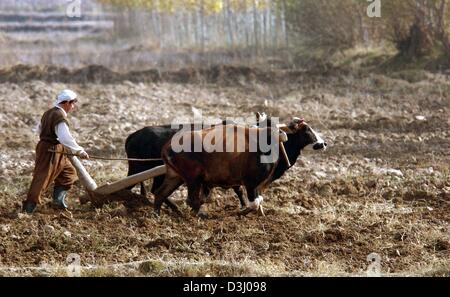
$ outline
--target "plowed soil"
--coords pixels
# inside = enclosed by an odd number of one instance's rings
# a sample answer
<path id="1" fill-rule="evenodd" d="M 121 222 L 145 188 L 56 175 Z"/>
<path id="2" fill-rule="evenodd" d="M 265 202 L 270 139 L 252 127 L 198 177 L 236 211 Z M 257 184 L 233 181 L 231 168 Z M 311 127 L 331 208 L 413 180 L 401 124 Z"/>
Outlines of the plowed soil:
<path id="1" fill-rule="evenodd" d="M 67 256 L 72 253 L 79 254 L 82 275 L 226 276 L 365 275 L 373 264 L 368 261 L 369 254 L 378 253 L 380 273 L 388 275 L 450 275 L 450 85 L 448 76 L 428 74 L 423 80 L 413 83 L 380 75 L 318 74 L 303 72 L 265 72 L 257 69 L 220 67 L 165 73 L 151 70 L 138 73 L 117 73 L 95 66 L 70 71 L 65 68 L 21 66 L 0 71 L 0 275 L 67 275 Z M 35 146 L 38 140 L 35 130 L 42 113 L 50 107 L 56 94 L 63 88 L 71 88 L 80 94 L 77 110 L 69 116 L 74 137 L 91 155 L 123 157 L 126 136 L 145 126 L 170 123 L 176 117 L 192 117 L 191 106 L 201 109 L 204 115 L 217 118 L 250 116 L 257 111 L 280 117 L 284 123 L 294 116 L 301 116 L 327 140 L 330 148 L 324 152 L 305 150 L 299 161 L 264 193 L 265 218 L 254 214 L 239 216 L 239 201 L 231 190 L 214 189 L 212 201 L 207 205 L 209 217 L 205 220 L 192 215 L 185 204 L 186 190 L 184 186 L 172 195 L 185 217 L 177 217 L 166 208 L 158 218 L 149 206 L 130 209 L 117 201 L 98 209 L 79 201 L 86 193 L 78 182 L 68 195 L 72 217 L 51 209 L 47 204 L 51 199 L 50 192 L 46 193 L 37 212 L 30 216 L 19 212 L 32 176 Z M 82 162 L 99 185 L 126 177 L 127 163 L 122 161 L 87 160 Z"/>

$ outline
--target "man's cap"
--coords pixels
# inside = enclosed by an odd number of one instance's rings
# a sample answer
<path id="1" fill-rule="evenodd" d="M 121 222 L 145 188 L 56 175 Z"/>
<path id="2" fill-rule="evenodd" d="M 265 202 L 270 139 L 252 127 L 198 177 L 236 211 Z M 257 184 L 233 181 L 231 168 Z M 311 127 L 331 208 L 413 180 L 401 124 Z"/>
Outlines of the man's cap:
<path id="1" fill-rule="evenodd" d="M 71 101 L 76 100 L 77 96 L 77 95 L 74 91 L 67 89 L 65 89 L 58 94 L 56 98 L 55 105 L 57 105 L 65 101 Z"/>

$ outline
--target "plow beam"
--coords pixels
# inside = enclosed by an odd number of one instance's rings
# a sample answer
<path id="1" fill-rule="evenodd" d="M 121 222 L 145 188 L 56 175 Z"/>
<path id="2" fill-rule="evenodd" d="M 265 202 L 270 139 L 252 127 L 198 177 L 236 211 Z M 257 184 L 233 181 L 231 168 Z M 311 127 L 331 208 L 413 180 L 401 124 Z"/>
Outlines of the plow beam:
<path id="1" fill-rule="evenodd" d="M 157 167 L 147 170 L 137 174 L 129 176 L 116 182 L 104 185 L 95 189 L 94 192 L 103 195 L 107 195 L 121 190 L 138 183 L 154 177 L 162 175 L 166 173 L 166 169 L 165 164 Z"/>
<path id="2" fill-rule="evenodd" d="M 98 187 L 96 183 L 89 174 L 78 158 L 74 156 L 70 156 L 69 159 L 76 170 L 80 181 L 86 189 L 88 194 L 87 197 L 80 198 L 80 202 L 83 204 L 89 201 L 99 207 L 106 203 L 109 203 L 113 201 L 124 201 L 130 205 L 134 204 L 151 205 L 152 203 L 144 196 L 136 194 L 126 188 L 151 178 L 162 175 L 166 173 L 166 169 L 165 164 L 122 179 L 115 182 Z"/>

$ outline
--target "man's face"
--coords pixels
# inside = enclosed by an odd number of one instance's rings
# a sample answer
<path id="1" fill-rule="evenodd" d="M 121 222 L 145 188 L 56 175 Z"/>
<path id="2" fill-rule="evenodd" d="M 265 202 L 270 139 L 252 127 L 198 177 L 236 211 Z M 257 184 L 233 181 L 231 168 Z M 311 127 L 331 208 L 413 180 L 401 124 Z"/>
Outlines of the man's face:
<path id="1" fill-rule="evenodd" d="M 68 113 L 74 110 L 75 108 L 76 100 L 71 100 L 73 101 L 66 101 L 62 106 L 64 110 L 65 110 L 67 114 Z"/>

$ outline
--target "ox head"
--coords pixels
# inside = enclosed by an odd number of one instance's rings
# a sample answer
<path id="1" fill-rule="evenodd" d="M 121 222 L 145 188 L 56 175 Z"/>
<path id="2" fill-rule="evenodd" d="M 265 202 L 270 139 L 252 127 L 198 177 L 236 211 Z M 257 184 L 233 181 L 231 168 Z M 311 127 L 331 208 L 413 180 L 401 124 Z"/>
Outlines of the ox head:
<path id="1" fill-rule="evenodd" d="M 259 113 L 261 112 L 256 112 L 255 115 L 256 115 L 257 123 L 260 123 L 266 120 L 267 120 L 268 117 L 266 113 L 265 112 Z"/>
<path id="2" fill-rule="evenodd" d="M 304 147 L 311 144 L 314 150 L 326 150 L 327 144 L 316 131 L 315 131 L 301 118 L 295 118 L 286 126 L 281 125 L 280 129 L 290 134 L 295 134 L 299 136 L 299 141 L 301 142 L 301 146 Z"/>

